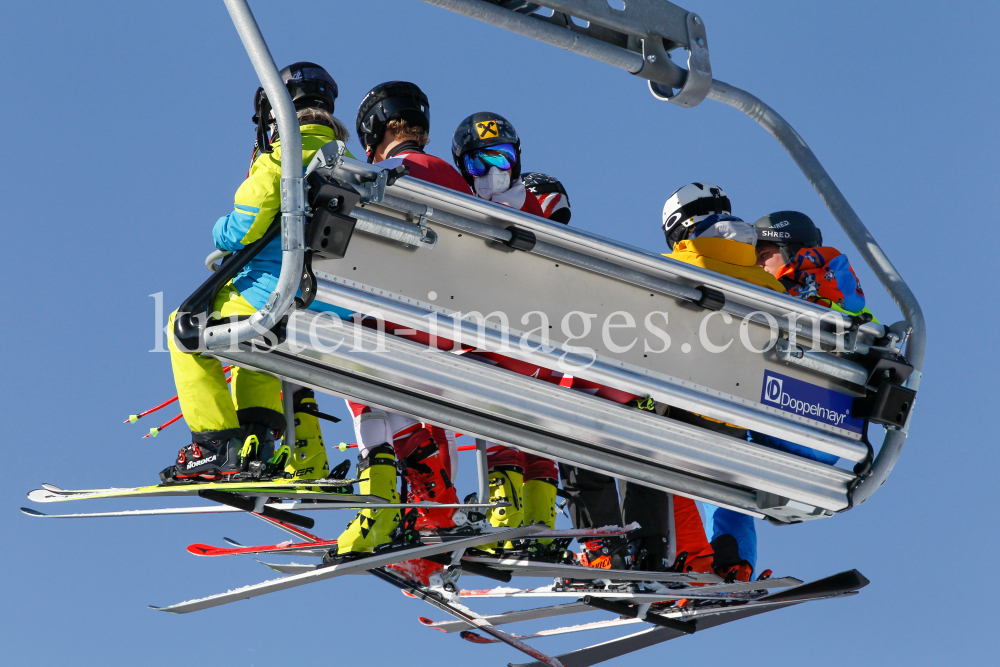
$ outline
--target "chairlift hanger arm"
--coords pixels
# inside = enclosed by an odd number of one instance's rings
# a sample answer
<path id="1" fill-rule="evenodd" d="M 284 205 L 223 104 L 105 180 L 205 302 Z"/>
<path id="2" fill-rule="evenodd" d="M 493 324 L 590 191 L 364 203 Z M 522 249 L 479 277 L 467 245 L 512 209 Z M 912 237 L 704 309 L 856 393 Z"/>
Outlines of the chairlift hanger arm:
<path id="1" fill-rule="evenodd" d="M 515 3 L 503 2 L 496 4 L 482 0 L 421 0 L 428 3 L 620 68 L 649 80 L 649 86 L 655 97 L 683 106 L 695 106 L 706 96 L 741 111 L 767 130 L 789 153 L 876 276 L 900 308 L 910 328 L 906 354 L 915 371 L 906 382 L 908 389 L 918 389 L 926 346 L 926 328 L 922 310 L 915 296 L 806 143 L 786 120 L 756 97 L 734 86 L 712 79 L 703 22 L 695 15 L 665 0 L 627 0 L 625 11 L 612 9 L 605 0 L 541 0 L 541 4 L 563 14 L 550 19 L 536 15 L 526 15 L 504 7 Z M 908 419 L 903 429 L 889 429 L 870 472 L 854 490 L 854 503 L 861 503 L 886 480 L 899 456 L 909 425 Z M 673 64 L 663 50 L 682 46 L 691 52 L 688 72 Z M 635 42 L 608 39 L 607 30 L 621 32 L 641 41 L 643 54 L 630 49 Z M 587 29 L 576 24 L 566 16 L 574 16 L 591 22 Z M 679 19 L 686 16 L 687 34 L 681 33 Z M 666 41 L 652 40 L 648 36 L 657 36 Z M 692 28 L 701 28 L 695 37 Z M 706 75 L 710 86 L 704 86 Z"/>
<path id="2" fill-rule="evenodd" d="M 300 282 L 304 259 L 304 239 L 305 207 L 302 168 L 301 136 L 296 112 L 258 25 L 246 0 L 224 0 L 237 31 L 272 106 L 280 134 L 284 140 L 281 147 L 281 225 L 282 263 L 277 285 L 267 303 L 247 321 L 201 328 L 200 334 L 203 344 L 209 349 L 223 347 L 258 336 L 270 329 L 284 316 L 291 306 Z"/>

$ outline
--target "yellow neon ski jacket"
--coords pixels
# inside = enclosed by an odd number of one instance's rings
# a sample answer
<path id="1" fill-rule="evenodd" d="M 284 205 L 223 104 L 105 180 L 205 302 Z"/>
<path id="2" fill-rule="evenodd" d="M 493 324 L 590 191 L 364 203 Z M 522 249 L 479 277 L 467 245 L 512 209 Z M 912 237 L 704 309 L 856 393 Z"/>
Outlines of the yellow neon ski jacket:
<path id="1" fill-rule="evenodd" d="M 221 250 L 236 251 L 258 239 L 266 232 L 280 210 L 281 149 L 279 140 L 273 143 L 273 153 L 263 153 L 255 160 L 246 179 L 236 191 L 234 210 L 217 221 L 213 229 L 213 235 L 216 247 Z M 263 249 L 233 280 L 233 285 L 246 300 L 258 310 L 263 306 L 276 286 L 281 264 L 281 240 L 277 238 Z M 303 150 L 303 170 L 321 147 L 335 139 L 334 130 L 324 125 L 307 124 L 300 127 Z"/>

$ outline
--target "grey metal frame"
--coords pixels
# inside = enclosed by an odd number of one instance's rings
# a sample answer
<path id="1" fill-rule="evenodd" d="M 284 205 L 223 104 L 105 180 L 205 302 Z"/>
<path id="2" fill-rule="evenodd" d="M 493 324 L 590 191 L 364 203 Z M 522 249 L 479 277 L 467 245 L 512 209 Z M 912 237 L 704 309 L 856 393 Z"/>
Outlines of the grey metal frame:
<path id="1" fill-rule="evenodd" d="M 514 446 L 530 452 L 747 513 L 784 522 L 820 518 L 847 507 L 852 473 L 652 415 L 640 414 L 604 400 L 475 363 L 392 336 L 383 337 L 384 351 L 377 350 L 378 333 L 361 327 L 339 333 L 321 329 L 313 333 L 299 314 L 289 322 L 289 339 L 298 349 L 291 355 L 285 344 L 268 354 L 253 350 L 247 345 L 213 352 L 220 360 L 275 375 L 318 390 L 409 415 L 481 438 Z M 335 348 L 339 341 L 356 338 L 360 349 Z M 760 503 L 758 499 L 782 497 L 782 502 Z"/>
<path id="2" fill-rule="evenodd" d="M 806 143 L 787 121 L 756 97 L 734 86 L 713 79 L 707 97 L 728 105 L 746 114 L 776 138 L 792 157 L 879 280 L 895 301 L 909 324 L 910 330 L 906 351 L 908 360 L 915 368 L 905 386 L 918 390 L 926 345 L 926 327 L 922 310 L 916 298 Z M 561 28 L 537 17 L 527 16 L 478 0 L 422 0 L 422 1 L 588 57 L 638 75 L 652 64 L 644 54 L 579 33 L 571 24 Z M 543 4 L 613 30 L 617 29 L 633 35 L 653 34 L 651 13 L 675 17 L 681 10 L 665 0 L 629 0 L 624 13 L 602 6 L 600 13 L 593 11 L 603 0 L 543 0 Z M 855 503 L 863 502 L 886 480 L 900 454 L 913 414 L 912 410 L 904 428 L 889 430 L 870 471 L 855 488 L 853 498 Z M 691 73 L 678 68 L 660 80 L 651 79 L 650 88 L 657 98 L 670 100 L 666 89 L 657 88 L 656 84 L 674 89 L 683 87 Z M 665 36 L 662 29 L 659 35 L 689 49 L 692 45 L 677 31 Z M 608 15 L 616 19 L 616 24 L 609 24 Z"/>
<path id="3" fill-rule="evenodd" d="M 738 109 L 759 123 L 786 148 L 907 318 L 909 329 L 907 356 L 915 369 L 906 386 L 918 388 L 926 343 L 924 318 L 915 297 L 803 140 L 784 119 L 751 94 L 711 78 L 707 41 L 700 17 L 664 0 L 630 0 L 625 12 L 611 9 L 604 0 L 548 0 L 545 4 L 563 14 L 551 21 L 525 15 L 479 0 L 421 0 L 615 66 L 646 79 L 654 96 L 681 106 L 695 106 L 706 96 Z M 505 241 L 495 223 L 509 222 L 537 234 L 536 253 L 603 272 L 616 265 L 619 278 L 648 288 L 653 278 L 662 292 L 689 299 L 700 296 L 699 284 L 724 285 L 729 312 L 741 317 L 751 310 L 767 307 L 817 316 L 814 307 L 691 267 L 675 266 L 665 271 L 663 260 L 649 253 L 575 230 L 571 231 L 486 202 L 455 201 L 451 191 L 405 178 L 383 192 L 384 179 L 367 186 L 369 203 L 383 205 L 386 210 L 420 215 L 445 225 L 465 224 Z M 354 394 L 398 410 L 413 399 L 355 380 L 321 378 L 322 372 L 278 355 L 252 355 L 235 345 L 264 333 L 291 309 L 303 266 L 305 206 L 300 135 L 295 110 L 246 0 L 224 0 L 256 71 L 273 106 L 282 141 L 282 267 L 277 287 L 266 305 L 247 321 L 207 329 L 204 344 L 221 357 L 331 392 L 352 383 Z M 437 404 L 423 406 L 415 413 L 429 420 L 455 425 L 467 424 L 466 431 L 564 459 L 568 450 L 565 442 L 552 443 L 536 435 L 528 437 L 481 418 L 470 420 L 459 411 Z M 575 463 L 644 483 L 684 493 L 692 478 L 635 463 L 626 464 L 590 451 L 574 454 Z M 853 503 L 861 502 L 885 481 L 900 453 L 910 421 L 902 429 L 890 429 L 869 473 L 854 485 Z M 708 494 L 717 502 L 753 512 L 758 504 L 742 492 L 723 486 Z M 690 50 L 689 71 L 676 66 L 665 54 L 678 46 Z M 837 340 L 837 333 L 818 327 L 795 332 L 828 344 Z M 362 226 L 392 227 L 370 207 L 362 216 Z M 589 27 L 575 26 L 566 14 L 590 20 Z M 344 160 L 345 168 L 361 171 L 372 167 Z M 411 228 L 400 227 L 391 232 L 405 237 Z M 872 327 L 866 329 L 869 340 L 880 331 Z M 858 372 L 846 366 L 844 373 Z"/>
<path id="4" fill-rule="evenodd" d="M 360 313 L 378 313 L 380 318 L 418 330 L 428 331 L 429 315 L 433 315 L 438 334 L 460 343 L 492 351 L 501 351 L 504 355 L 546 368 L 558 368 L 560 359 L 568 360 L 585 379 L 641 396 L 649 396 L 658 401 L 728 423 L 733 423 L 855 462 L 861 462 L 867 455 L 867 446 L 834 432 L 824 431 L 806 424 L 704 393 L 679 382 L 671 382 L 648 373 L 638 374 L 611 358 L 606 360 L 599 356 L 594 361 L 550 340 L 550 347 L 545 348 L 515 329 L 479 325 L 466 319 L 459 319 L 446 312 L 433 311 L 352 286 L 349 281 L 318 272 L 317 299 Z M 311 312 L 295 314 L 297 323 L 308 317 L 317 323 L 312 326 L 323 328 L 323 316 Z"/>
<path id="5" fill-rule="evenodd" d="M 276 325 L 294 303 L 295 294 L 299 286 L 304 260 L 305 203 L 301 138 L 297 115 L 290 97 L 250 8 L 246 0 L 224 0 L 226 6 L 273 109 L 281 138 L 281 225 L 282 263 L 277 285 L 267 302 L 259 311 L 245 321 L 208 327 L 203 334 L 203 344 L 210 350 L 246 341 L 263 334 Z"/>

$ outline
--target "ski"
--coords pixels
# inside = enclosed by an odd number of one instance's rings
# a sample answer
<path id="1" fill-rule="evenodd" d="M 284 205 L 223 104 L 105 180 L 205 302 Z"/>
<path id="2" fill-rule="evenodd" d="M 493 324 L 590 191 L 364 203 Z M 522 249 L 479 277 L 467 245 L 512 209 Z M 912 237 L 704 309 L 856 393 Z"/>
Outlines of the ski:
<path id="1" fill-rule="evenodd" d="M 277 544 L 264 547 L 245 547 L 223 548 L 202 544 L 192 544 L 187 547 L 188 552 L 197 556 L 213 557 L 252 554 L 278 554 L 285 553 L 299 555 L 316 555 L 321 557 L 331 548 L 337 544 L 337 540 L 320 540 L 296 543 L 290 542 Z"/>
<path id="2" fill-rule="evenodd" d="M 641 619 L 625 618 L 618 618 L 571 626 L 567 626 L 546 630 L 524 635 L 510 635 L 519 640 L 532 639 L 593 630 L 613 628 L 625 625 L 631 625 L 642 623 Z M 488 644 L 497 643 L 498 640 L 485 638 L 470 630 L 463 630 L 459 632 L 461 638 L 476 644 Z"/>
<path id="3" fill-rule="evenodd" d="M 427 588 L 402 579 L 381 569 L 372 569 L 370 573 L 383 580 L 401 589 L 410 596 L 420 599 L 442 610 L 467 624 L 489 634 L 497 641 L 502 642 L 536 659 L 537 664 L 543 664 L 552 667 L 564 667 L 560 661 L 545 654 L 500 630 L 483 618 L 461 605 L 453 604 L 446 601 L 437 593 Z"/>
<path id="4" fill-rule="evenodd" d="M 617 589 L 613 587 L 589 588 L 571 586 L 559 581 L 551 585 L 533 589 L 501 588 L 482 590 L 463 589 L 459 592 L 462 597 L 495 598 L 517 597 L 532 598 L 548 598 L 557 597 L 580 598 L 586 596 L 621 601 L 631 601 L 639 603 L 684 599 L 713 600 L 725 595 L 727 599 L 753 599 L 745 594 L 757 591 L 801 585 L 802 581 L 793 577 L 785 577 L 760 581 L 714 584 L 695 586 L 686 585 L 680 586 L 641 587 L 631 586 Z"/>
<path id="5" fill-rule="evenodd" d="M 712 573 L 655 572 L 593 568 L 584 566 L 512 557 L 486 557 L 466 555 L 462 561 L 484 565 L 497 570 L 508 571 L 517 576 L 551 577 L 568 578 L 583 580 L 638 581 L 650 581 L 676 583 L 702 583 L 709 584 L 722 582 L 722 578 Z"/>
<path id="6" fill-rule="evenodd" d="M 578 613 L 593 611 L 593 609 L 580 601 L 566 604 L 555 605 L 533 609 L 514 611 L 482 617 L 494 625 L 500 625 L 549 618 Z M 423 616 L 418 619 L 424 626 L 447 633 L 454 633 L 470 628 L 465 622 L 452 620 L 436 622 Z"/>
<path id="7" fill-rule="evenodd" d="M 239 509 L 225 506 L 195 506 L 187 507 L 166 508 L 89 513 L 57 514 L 47 514 L 31 508 L 20 507 L 20 511 L 29 516 L 40 518 L 74 519 L 85 518 L 109 518 L 197 514 L 230 513 L 244 511 Z M 283 503 L 266 503 L 267 507 L 282 510 L 306 511 L 329 510 L 357 510 L 370 508 L 373 503 L 365 502 L 357 503 L 320 500 L 313 502 L 301 502 L 291 501 Z M 409 503 L 378 503 L 378 509 L 443 508 L 455 508 L 488 509 L 492 507 L 505 507 L 509 503 L 503 502 L 488 504 L 441 504 L 431 502 Z"/>
<path id="8" fill-rule="evenodd" d="M 869 581 L 855 569 L 759 598 L 755 602 L 736 607 L 715 609 L 712 613 L 699 613 L 697 609 L 690 614 L 696 630 L 700 631 L 753 616 L 809 601 L 845 597 L 857 594 L 860 589 L 868 585 Z M 690 634 L 684 631 L 663 627 L 655 627 L 636 633 L 557 656 L 565 667 L 588 667 L 666 641 Z M 537 661 L 531 663 L 513 664 L 509 667 L 539 667 L 547 663 Z"/>
<path id="9" fill-rule="evenodd" d="M 276 572 L 283 574 L 298 574 L 315 571 L 319 566 L 312 564 L 291 563 L 287 564 L 279 564 L 266 562 L 258 559 L 253 560 Z M 356 572 L 352 574 L 365 574 L 365 572 Z"/>
<path id="10" fill-rule="evenodd" d="M 229 543 L 234 544 L 234 548 L 215 547 L 203 544 L 193 544 L 188 546 L 188 551 L 195 555 L 209 557 L 272 553 L 288 553 L 305 554 L 316 550 L 318 546 L 326 545 L 331 546 L 336 545 L 336 540 L 317 543 L 310 541 L 298 543 L 282 543 L 259 546 L 249 546 L 239 545 L 226 538 Z M 556 538 L 583 538 L 597 535 L 624 534 L 619 531 L 632 529 L 613 528 L 616 532 L 610 532 L 608 527 L 598 529 L 571 529 L 543 530 L 533 535 L 531 539 Z M 422 541 L 426 544 L 443 543 L 450 540 L 461 539 L 466 536 L 460 533 L 455 535 L 441 534 L 422 535 Z M 686 582 L 693 581 L 718 582 L 722 579 L 714 575 L 702 575 L 706 579 L 690 578 L 692 575 L 675 574 L 674 577 L 684 577 L 677 580 Z M 498 569 L 517 569 L 493 564 L 495 559 L 464 556 L 463 561 L 482 562 Z M 577 568 L 585 574 L 595 573 L 618 572 L 607 570 L 596 570 L 592 568 Z M 484 535 L 494 532 L 499 534 L 502 529 L 488 529 L 475 533 Z M 420 505 L 405 505 L 402 507 L 412 507 Z M 548 567 L 549 564 L 541 563 L 540 565 Z M 551 566 L 558 568 L 558 563 Z M 609 577 L 603 576 L 598 578 L 604 579 Z"/>
<path id="11" fill-rule="evenodd" d="M 240 484 L 236 483 L 207 483 L 203 484 L 154 486 L 128 488 L 108 489 L 84 493 L 59 493 L 46 489 L 37 489 L 28 493 L 27 498 L 34 502 L 47 503 L 110 498 L 161 497 L 174 496 L 199 496 L 202 492 L 211 491 L 239 494 L 246 497 L 265 497 L 297 499 L 317 499 L 321 500 L 359 503 L 384 504 L 385 500 L 374 496 L 367 496 L 352 494 L 344 494 L 333 491 L 326 492 L 313 490 L 314 485 L 299 485 L 270 482 Z"/>
<path id="12" fill-rule="evenodd" d="M 521 640 L 545 637 L 645 623 L 655 624 L 655 619 L 670 619 L 682 623 L 690 623 L 709 616 L 743 612 L 751 608 L 770 611 L 774 608 L 789 606 L 789 602 L 763 602 L 751 601 L 737 606 L 726 606 L 699 608 L 690 611 L 682 610 L 667 612 L 648 612 L 644 618 L 620 616 L 614 619 L 548 629 L 525 635 L 511 635 Z M 459 632 L 462 638 L 472 642 L 481 644 L 496 643 L 496 641 L 479 636 L 467 629 L 469 625 L 461 621 L 446 621 L 434 624 L 426 623 L 424 625 L 456 627 L 451 632 Z M 598 609 L 579 602 L 579 608 L 573 611 L 594 611 Z M 492 617 L 484 617 L 495 625 L 500 624 Z M 419 619 L 423 622 L 429 619 Z M 694 634 L 689 631 L 684 634 Z"/>
<path id="13" fill-rule="evenodd" d="M 266 481 L 232 481 L 210 482 L 193 482 L 155 485 L 139 487 L 117 487 L 97 489 L 64 489 L 54 485 L 46 483 L 41 484 L 42 489 L 53 494 L 65 496 L 74 495 L 89 495 L 109 492 L 187 488 L 216 488 L 223 489 L 320 486 L 325 487 L 342 487 L 358 483 L 359 479 L 275 479 Z"/>
<path id="14" fill-rule="evenodd" d="M 315 570 L 264 582 L 204 598 L 187 601 L 164 607 L 150 606 L 156 610 L 177 613 L 186 613 L 214 607 L 318 581 L 405 561 L 463 549 L 499 540 L 513 540 L 531 536 L 541 531 L 545 526 L 531 525 L 477 535 L 444 543 L 391 550 L 362 558 L 333 565 L 323 566 Z"/>

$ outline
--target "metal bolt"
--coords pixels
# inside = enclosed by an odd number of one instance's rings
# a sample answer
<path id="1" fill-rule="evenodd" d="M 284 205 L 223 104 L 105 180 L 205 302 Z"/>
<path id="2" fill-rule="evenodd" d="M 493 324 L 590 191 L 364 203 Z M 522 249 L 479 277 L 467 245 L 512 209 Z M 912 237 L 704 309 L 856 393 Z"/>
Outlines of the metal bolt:
<path id="1" fill-rule="evenodd" d="M 648 54 L 647 59 L 650 63 L 652 63 L 656 62 L 657 59 L 655 55 L 649 55 Z"/>
<path id="2" fill-rule="evenodd" d="M 693 19 L 694 23 L 698 25 L 702 24 L 701 23 L 701 20 L 699 16 L 695 16 Z"/>
<path id="3" fill-rule="evenodd" d="M 697 40 L 697 44 L 700 46 L 704 46 L 705 44 L 705 43 L 704 39 L 699 37 Z"/>

